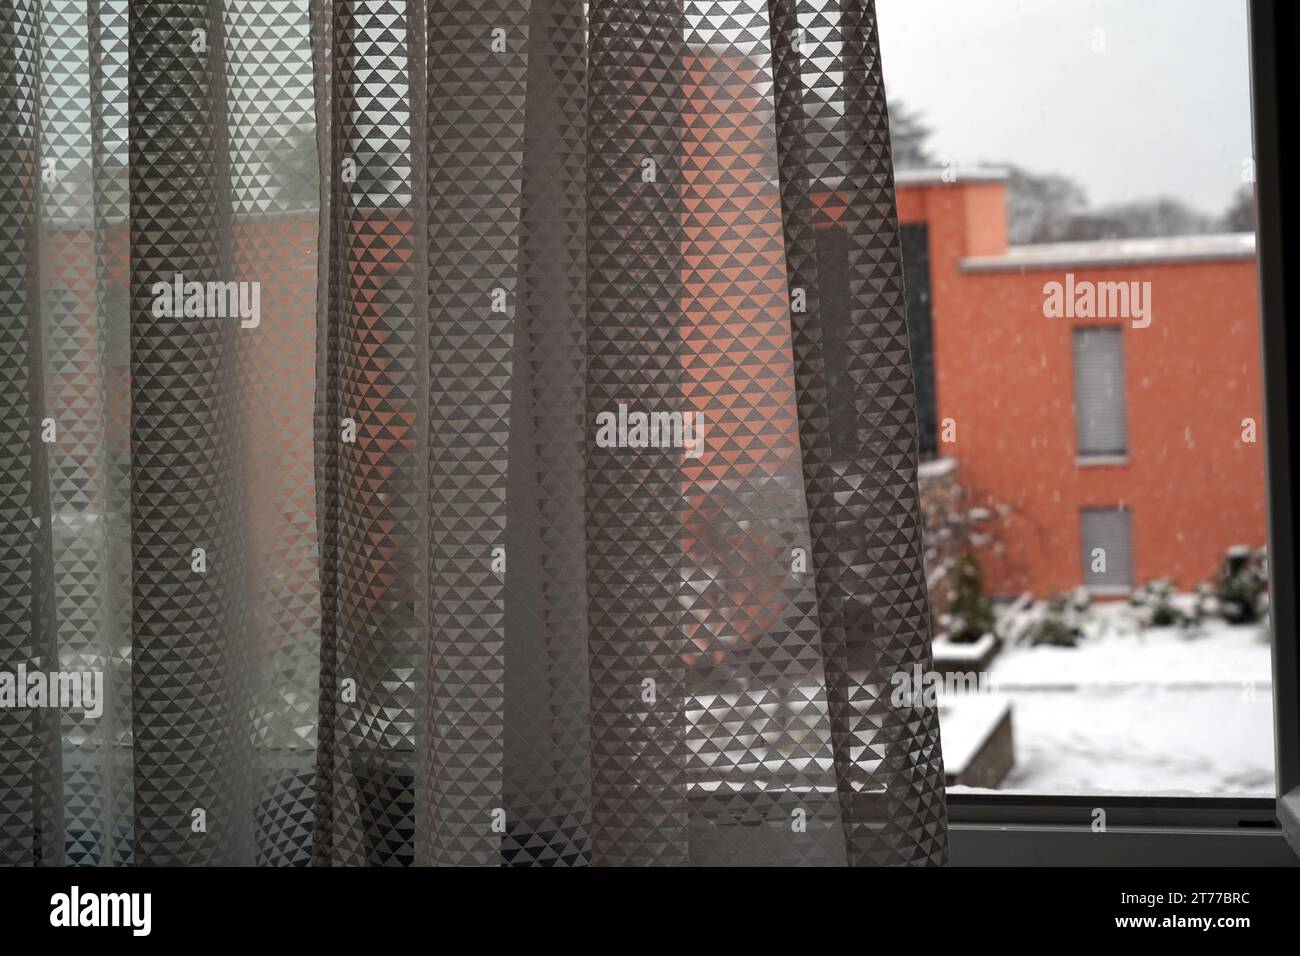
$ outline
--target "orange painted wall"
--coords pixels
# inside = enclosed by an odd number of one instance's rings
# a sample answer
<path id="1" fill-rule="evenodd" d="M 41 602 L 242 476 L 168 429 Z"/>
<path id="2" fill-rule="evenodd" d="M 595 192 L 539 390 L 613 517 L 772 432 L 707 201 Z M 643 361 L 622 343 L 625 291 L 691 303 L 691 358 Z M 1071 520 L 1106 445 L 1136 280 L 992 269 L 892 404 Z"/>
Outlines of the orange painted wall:
<path id="1" fill-rule="evenodd" d="M 961 272 L 962 256 L 998 254 L 1006 247 L 1003 184 L 982 182 L 898 187 L 902 221 L 929 223 L 938 418 L 956 420 L 956 441 L 940 445 L 940 453 L 957 458 L 959 481 L 979 498 L 1012 506 L 1016 514 L 1002 523 L 1006 557 L 986 557 L 987 584 L 995 592 L 1061 593 L 1082 583 L 1079 509 L 1123 505 L 1130 509 L 1135 583 L 1167 576 L 1186 589 L 1210 578 L 1228 546 L 1265 544 L 1266 516 L 1256 262 L 1250 259 L 1151 264 L 1038 268 L 994 273 Z M 1077 467 L 1071 329 L 1088 324 L 1123 327 L 1129 452 L 1126 465 Z M 1144 330 L 1113 320 L 1043 317 L 1043 284 L 1062 280 L 1068 270 L 1080 281 L 1151 281 L 1152 323 Z M 1242 442 L 1242 419 L 1260 422 L 1256 443 Z"/>

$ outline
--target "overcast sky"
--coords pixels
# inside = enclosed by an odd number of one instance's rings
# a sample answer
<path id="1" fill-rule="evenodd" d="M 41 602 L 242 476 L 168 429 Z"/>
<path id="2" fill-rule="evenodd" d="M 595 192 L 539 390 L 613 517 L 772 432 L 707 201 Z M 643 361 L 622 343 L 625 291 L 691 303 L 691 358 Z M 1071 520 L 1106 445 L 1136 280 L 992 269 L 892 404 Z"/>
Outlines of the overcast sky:
<path id="1" fill-rule="evenodd" d="M 1094 205 L 1163 194 L 1176 196 L 1207 212 L 1220 213 L 1242 181 L 1242 160 L 1250 156 L 1251 132 L 1246 0 L 877 0 L 884 71 L 890 96 L 921 112 L 935 132 L 930 145 L 937 156 L 963 164 L 993 160 L 1013 161 L 1036 172 L 1064 172 L 1083 184 Z M 1104 39 L 1104 52 L 1092 52 L 1097 38 Z"/>

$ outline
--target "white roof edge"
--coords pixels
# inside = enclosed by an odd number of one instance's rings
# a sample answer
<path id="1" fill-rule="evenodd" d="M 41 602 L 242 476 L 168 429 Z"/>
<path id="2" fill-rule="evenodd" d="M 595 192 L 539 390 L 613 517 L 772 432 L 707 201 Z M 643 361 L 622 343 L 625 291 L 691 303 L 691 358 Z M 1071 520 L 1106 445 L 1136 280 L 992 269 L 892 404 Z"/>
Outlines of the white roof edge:
<path id="1" fill-rule="evenodd" d="M 957 165 L 950 167 L 933 167 L 906 169 L 895 169 L 895 183 L 899 186 L 937 185 L 941 186 L 956 185 L 973 182 L 1005 182 L 1010 174 L 1004 167 L 988 166 L 969 166 Z"/>
<path id="2" fill-rule="evenodd" d="M 928 479 L 944 476 L 955 471 L 957 466 L 957 460 L 952 457 L 939 457 L 921 461 L 918 468 L 918 477 Z"/>
<path id="3" fill-rule="evenodd" d="M 1172 264 L 1201 261 L 1251 259 L 1256 255 L 1255 233 L 1247 232 L 1152 238 L 1053 243 L 1010 247 L 1001 255 L 966 257 L 958 262 L 962 272 L 996 272 L 1035 269 L 1056 269 L 1076 266 L 1134 264 Z"/>
<path id="4" fill-rule="evenodd" d="M 893 182 L 895 187 L 922 186 L 954 186 L 977 182 L 1005 182 L 1008 176 L 1007 170 L 1000 167 L 968 166 L 958 166 L 954 168 L 935 167 L 931 168 L 899 169 L 893 170 Z M 813 178 L 808 182 L 811 189 L 837 189 L 842 186 L 846 177 L 838 175 Z M 863 179 L 877 181 L 890 171 L 882 167 L 867 174 Z M 770 182 L 775 184 L 779 181 L 774 178 Z"/>

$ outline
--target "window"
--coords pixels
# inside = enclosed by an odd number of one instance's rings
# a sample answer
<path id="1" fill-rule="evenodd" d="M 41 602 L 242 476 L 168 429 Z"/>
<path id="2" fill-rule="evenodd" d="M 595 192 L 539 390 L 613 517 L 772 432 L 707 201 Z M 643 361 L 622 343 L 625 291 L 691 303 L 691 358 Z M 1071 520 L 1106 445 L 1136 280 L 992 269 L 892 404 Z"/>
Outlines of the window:
<path id="1" fill-rule="evenodd" d="M 1124 508 L 1087 508 L 1080 513 L 1083 578 L 1084 584 L 1092 591 L 1100 593 L 1126 592 L 1132 585 L 1132 567 L 1130 513 Z"/>
<path id="2" fill-rule="evenodd" d="M 937 671 L 945 677 L 940 705 L 944 739 L 963 741 L 960 779 L 1003 792 L 991 798 L 954 783 L 954 800 L 1092 799 L 1080 818 L 1123 793 L 1144 801 L 1177 795 L 1271 801 L 1284 767 L 1274 759 L 1272 635 L 1287 596 L 1268 589 L 1268 570 L 1286 557 L 1269 546 L 1270 503 L 1264 450 L 1285 427 L 1265 428 L 1265 347 L 1255 231 L 1257 139 L 1252 139 L 1251 42 L 1246 6 L 1233 0 L 1204 0 L 1193 23 L 1180 0 L 1038 0 L 1034 3 L 878 0 L 882 59 L 889 100 L 918 408 L 936 430 L 935 457 L 920 470 Z M 1194 34 L 1217 37 L 1210 60 L 1193 61 L 1186 52 Z M 908 255 L 908 229 L 925 228 L 925 256 Z"/>
<path id="3" fill-rule="evenodd" d="M 1124 376 L 1123 333 L 1119 328 L 1084 328 L 1073 330 L 1073 354 L 1077 450 L 1079 457 L 1124 457 L 1128 449 Z"/>
<path id="4" fill-rule="evenodd" d="M 929 268 L 929 242 L 928 227 L 922 223 L 906 223 L 901 225 L 900 234 L 906 285 L 905 290 L 913 373 L 917 395 L 917 409 L 919 448 L 922 457 L 928 459 L 937 455 L 938 424 L 936 418 L 936 401 L 930 314 L 931 288 Z"/>

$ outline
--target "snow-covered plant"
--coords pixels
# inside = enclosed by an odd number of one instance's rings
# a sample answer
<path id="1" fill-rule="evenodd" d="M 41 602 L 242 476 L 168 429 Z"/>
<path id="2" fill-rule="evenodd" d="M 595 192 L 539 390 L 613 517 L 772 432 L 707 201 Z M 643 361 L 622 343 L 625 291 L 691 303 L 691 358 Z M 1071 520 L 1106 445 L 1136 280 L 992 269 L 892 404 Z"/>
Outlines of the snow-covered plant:
<path id="1" fill-rule="evenodd" d="M 1083 634 L 1082 620 L 1089 602 L 1085 591 L 1082 602 L 1077 592 L 1065 597 L 1055 596 L 1044 601 L 1037 619 L 1027 628 L 1021 640 L 1030 646 L 1046 645 L 1076 647 Z"/>
<path id="2" fill-rule="evenodd" d="M 987 633 L 994 631 L 995 623 L 994 605 L 984 592 L 982 565 L 972 550 L 964 553 L 957 559 L 952 597 L 946 613 L 941 617 L 941 623 L 949 637 L 956 642 L 974 642 Z"/>
<path id="3" fill-rule="evenodd" d="M 1008 558 L 1007 550 L 1002 540 L 1005 521 L 1017 513 L 1009 505 L 989 500 L 987 495 L 961 484 L 957 490 L 957 498 L 939 510 L 934 520 L 927 525 L 927 560 L 943 553 L 958 555 L 975 552 L 987 559 L 1003 562 Z M 975 500 L 986 504 L 971 504 Z"/>
<path id="4" fill-rule="evenodd" d="M 1173 626 L 1186 627 L 1194 623 L 1193 618 L 1175 605 L 1172 600 L 1176 592 L 1173 582 L 1166 578 L 1156 578 L 1133 590 L 1130 595 L 1129 603 L 1137 612 L 1137 618 L 1142 627 L 1169 627 Z"/>
<path id="5" fill-rule="evenodd" d="M 1267 607 L 1267 557 L 1264 549 L 1253 549 L 1243 546 L 1237 546 L 1227 550 L 1215 583 L 1215 590 L 1221 616 L 1230 623 L 1239 624 L 1253 623 L 1259 620 Z"/>
<path id="6" fill-rule="evenodd" d="M 1206 584 L 1201 584 L 1196 587 L 1193 611 L 1193 617 L 1198 622 L 1219 615 L 1219 602 L 1212 587 Z"/>

